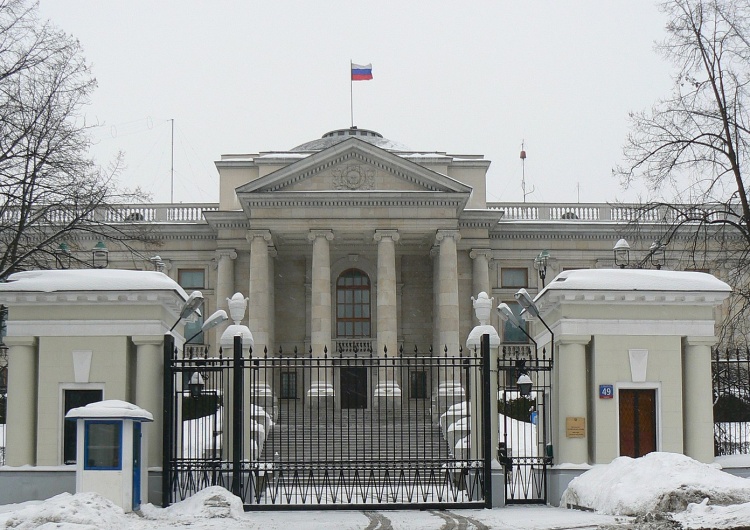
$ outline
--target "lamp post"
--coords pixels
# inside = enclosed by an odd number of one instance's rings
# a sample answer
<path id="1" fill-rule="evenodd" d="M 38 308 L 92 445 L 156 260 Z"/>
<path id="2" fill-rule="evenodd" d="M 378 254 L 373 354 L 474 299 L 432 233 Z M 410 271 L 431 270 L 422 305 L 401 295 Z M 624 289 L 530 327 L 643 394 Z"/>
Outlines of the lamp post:
<path id="1" fill-rule="evenodd" d="M 623 238 L 618 240 L 613 249 L 615 264 L 617 266 L 621 269 L 624 269 L 629 263 L 629 259 L 630 247 L 627 241 Z"/>
<path id="2" fill-rule="evenodd" d="M 534 268 L 538 271 L 539 277 L 542 281 L 542 287 L 545 288 L 545 282 L 547 270 L 548 262 L 550 256 L 549 251 L 545 249 L 540 252 L 538 256 L 534 260 Z"/>
<path id="3" fill-rule="evenodd" d="M 539 311 L 533 300 L 525 289 L 521 288 L 514 296 L 515 298 L 524 309 L 527 312 L 540 321 L 549 332 L 551 336 L 551 351 L 550 360 L 554 361 L 554 334 L 545 321 L 541 316 Z"/>
<path id="4" fill-rule="evenodd" d="M 655 241 L 650 245 L 648 257 L 650 257 L 651 263 L 655 266 L 657 270 L 660 270 L 663 265 L 665 261 L 665 246 L 659 241 Z"/>
<path id="5" fill-rule="evenodd" d="M 647 253 L 635 266 L 635 268 L 642 269 L 649 261 L 657 270 L 661 269 L 665 262 L 665 246 L 661 241 L 657 240 L 652 242 Z M 615 265 L 621 269 L 626 268 L 629 264 L 630 244 L 624 239 L 619 239 L 613 248 Z"/>
<path id="6" fill-rule="evenodd" d="M 65 270 L 70 268 L 71 260 L 71 252 L 69 246 L 65 242 L 61 242 L 58 247 L 54 252 L 56 264 L 56 267 L 59 269 Z"/>
<path id="7" fill-rule="evenodd" d="M 109 252 L 104 242 L 100 240 L 96 244 L 92 249 L 92 264 L 93 268 L 100 269 L 108 267 L 108 254 Z"/>

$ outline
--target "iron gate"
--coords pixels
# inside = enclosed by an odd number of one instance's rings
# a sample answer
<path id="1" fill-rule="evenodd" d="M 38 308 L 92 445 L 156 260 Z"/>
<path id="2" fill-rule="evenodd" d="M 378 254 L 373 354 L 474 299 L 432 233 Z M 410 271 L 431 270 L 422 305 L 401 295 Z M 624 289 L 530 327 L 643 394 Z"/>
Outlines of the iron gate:
<path id="1" fill-rule="evenodd" d="M 234 357 L 178 356 L 173 346 L 165 349 L 164 463 L 163 484 L 164 505 L 181 500 L 210 485 L 224 486 L 242 499 L 247 509 L 334 508 L 415 508 L 485 507 L 489 494 L 485 477 L 490 465 L 482 450 L 487 432 L 482 432 L 484 394 L 485 372 L 481 352 L 461 352 L 455 356 L 400 352 L 394 356 L 355 352 L 321 356 L 290 354 L 254 356 L 251 351 L 243 350 L 236 337 Z"/>
<path id="2" fill-rule="evenodd" d="M 552 462 L 552 446 L 549 442 L 551 430 L 551 375 L 553 359 L 547 357 L 544 348 L 540 358 L 536 348 L 532 351 L 528 346 L 504 346 L 498 359 L 499 410 L 501 415 L 499 423 L 499 459 L 505 468 L 505 498 L 507 504 L 547 504 L 547 468 Z"/>

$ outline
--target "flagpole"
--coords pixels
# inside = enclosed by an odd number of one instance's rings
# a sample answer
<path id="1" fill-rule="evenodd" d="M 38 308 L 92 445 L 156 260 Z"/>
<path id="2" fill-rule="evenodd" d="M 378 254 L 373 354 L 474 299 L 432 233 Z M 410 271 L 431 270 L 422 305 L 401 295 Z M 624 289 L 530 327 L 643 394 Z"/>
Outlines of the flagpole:
<path id="1" fill-rule="evenodd" d="M 351 126 L 353 129 L 353 90 L 352 69 L 352 61 L 350 58 L 350 76 L 349 74 L 350 80 L 350 108 Z"/>

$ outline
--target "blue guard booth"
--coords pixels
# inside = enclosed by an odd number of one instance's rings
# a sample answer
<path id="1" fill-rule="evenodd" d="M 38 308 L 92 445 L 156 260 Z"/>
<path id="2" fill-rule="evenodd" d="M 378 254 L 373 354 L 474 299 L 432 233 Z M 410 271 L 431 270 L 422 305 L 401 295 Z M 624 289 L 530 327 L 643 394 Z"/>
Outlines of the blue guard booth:
<path id="1" fill-rule="evenodd" d="M 98 493 L 129 512 L 140 508 L 141 499 L 148 499 L 147 482 L 147 467 L 144 434 L 141 423 L 153 421 L 152 413 L 127 402 L 118 400 L 107 400 L 72 409 L 66 415 L 66 421 L 77 421 L 76 486 L 76 492 L 94 492 Z"/>

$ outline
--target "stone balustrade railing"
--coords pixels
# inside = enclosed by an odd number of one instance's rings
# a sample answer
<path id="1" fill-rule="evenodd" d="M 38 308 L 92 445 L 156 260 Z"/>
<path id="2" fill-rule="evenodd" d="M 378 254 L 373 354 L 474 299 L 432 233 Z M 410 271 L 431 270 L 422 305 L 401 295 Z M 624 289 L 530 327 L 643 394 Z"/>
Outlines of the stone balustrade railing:
<path id="1" fill-rule="evenodd" d="M 488 202 L 487 209 L 503 211 L 502 221 L 557 221 L 612 222 L 619 223 L 632 221 L 637 218 L 641 221 L 650 222 L 671 222 L 677 219 L 677 209 L 664 207 L 647 211 L 638 211 L 643 205 L 636 204 L 578 203 L 532 203 Z M 203 213 L 207 211 L 215 211 L 219 209 L 217 203 L 153 203 L 151 204 L 131 204 L 115 205 L 108 209 L 94 214 L 97 219 L 106 223 L 135 222 L 197 223 L 204 222 Z M 726 217 L 724 205 L 706 205 L 702 206 L 685 206 L 678 209 L 683 212 L 693 210 L 698 213 L 715 211 L 711 218 Z M 48 216 L 54 222 L 67 222 L 72 213 L 59 209 Z M 16 220 L 17 210 L 7 209 L 0 213 L 0 222 L 12 222 Z"/>
<path id="2" fill-rule="evenodd" d="M 664 207 L 651 210 L 643 210 L 644 204 L 571 203 L 518 203 L 492 202 L 487 204 L 487 208 L 493 210 L 500 210 L 504 212 L 503 221 L 576 221 L 599 222 L 628 222 L 637 218 L 642 222 L 672 222 L 676 220 L 678 215 L 677 209 L 683 212 L 688 212 L 692 210 L 697 214 L 715 211 L 710 218 L 726 217 L 724 205 L 706 205 L 702 206 L 688 205 L 677 205 L 673 208 Z"/>

